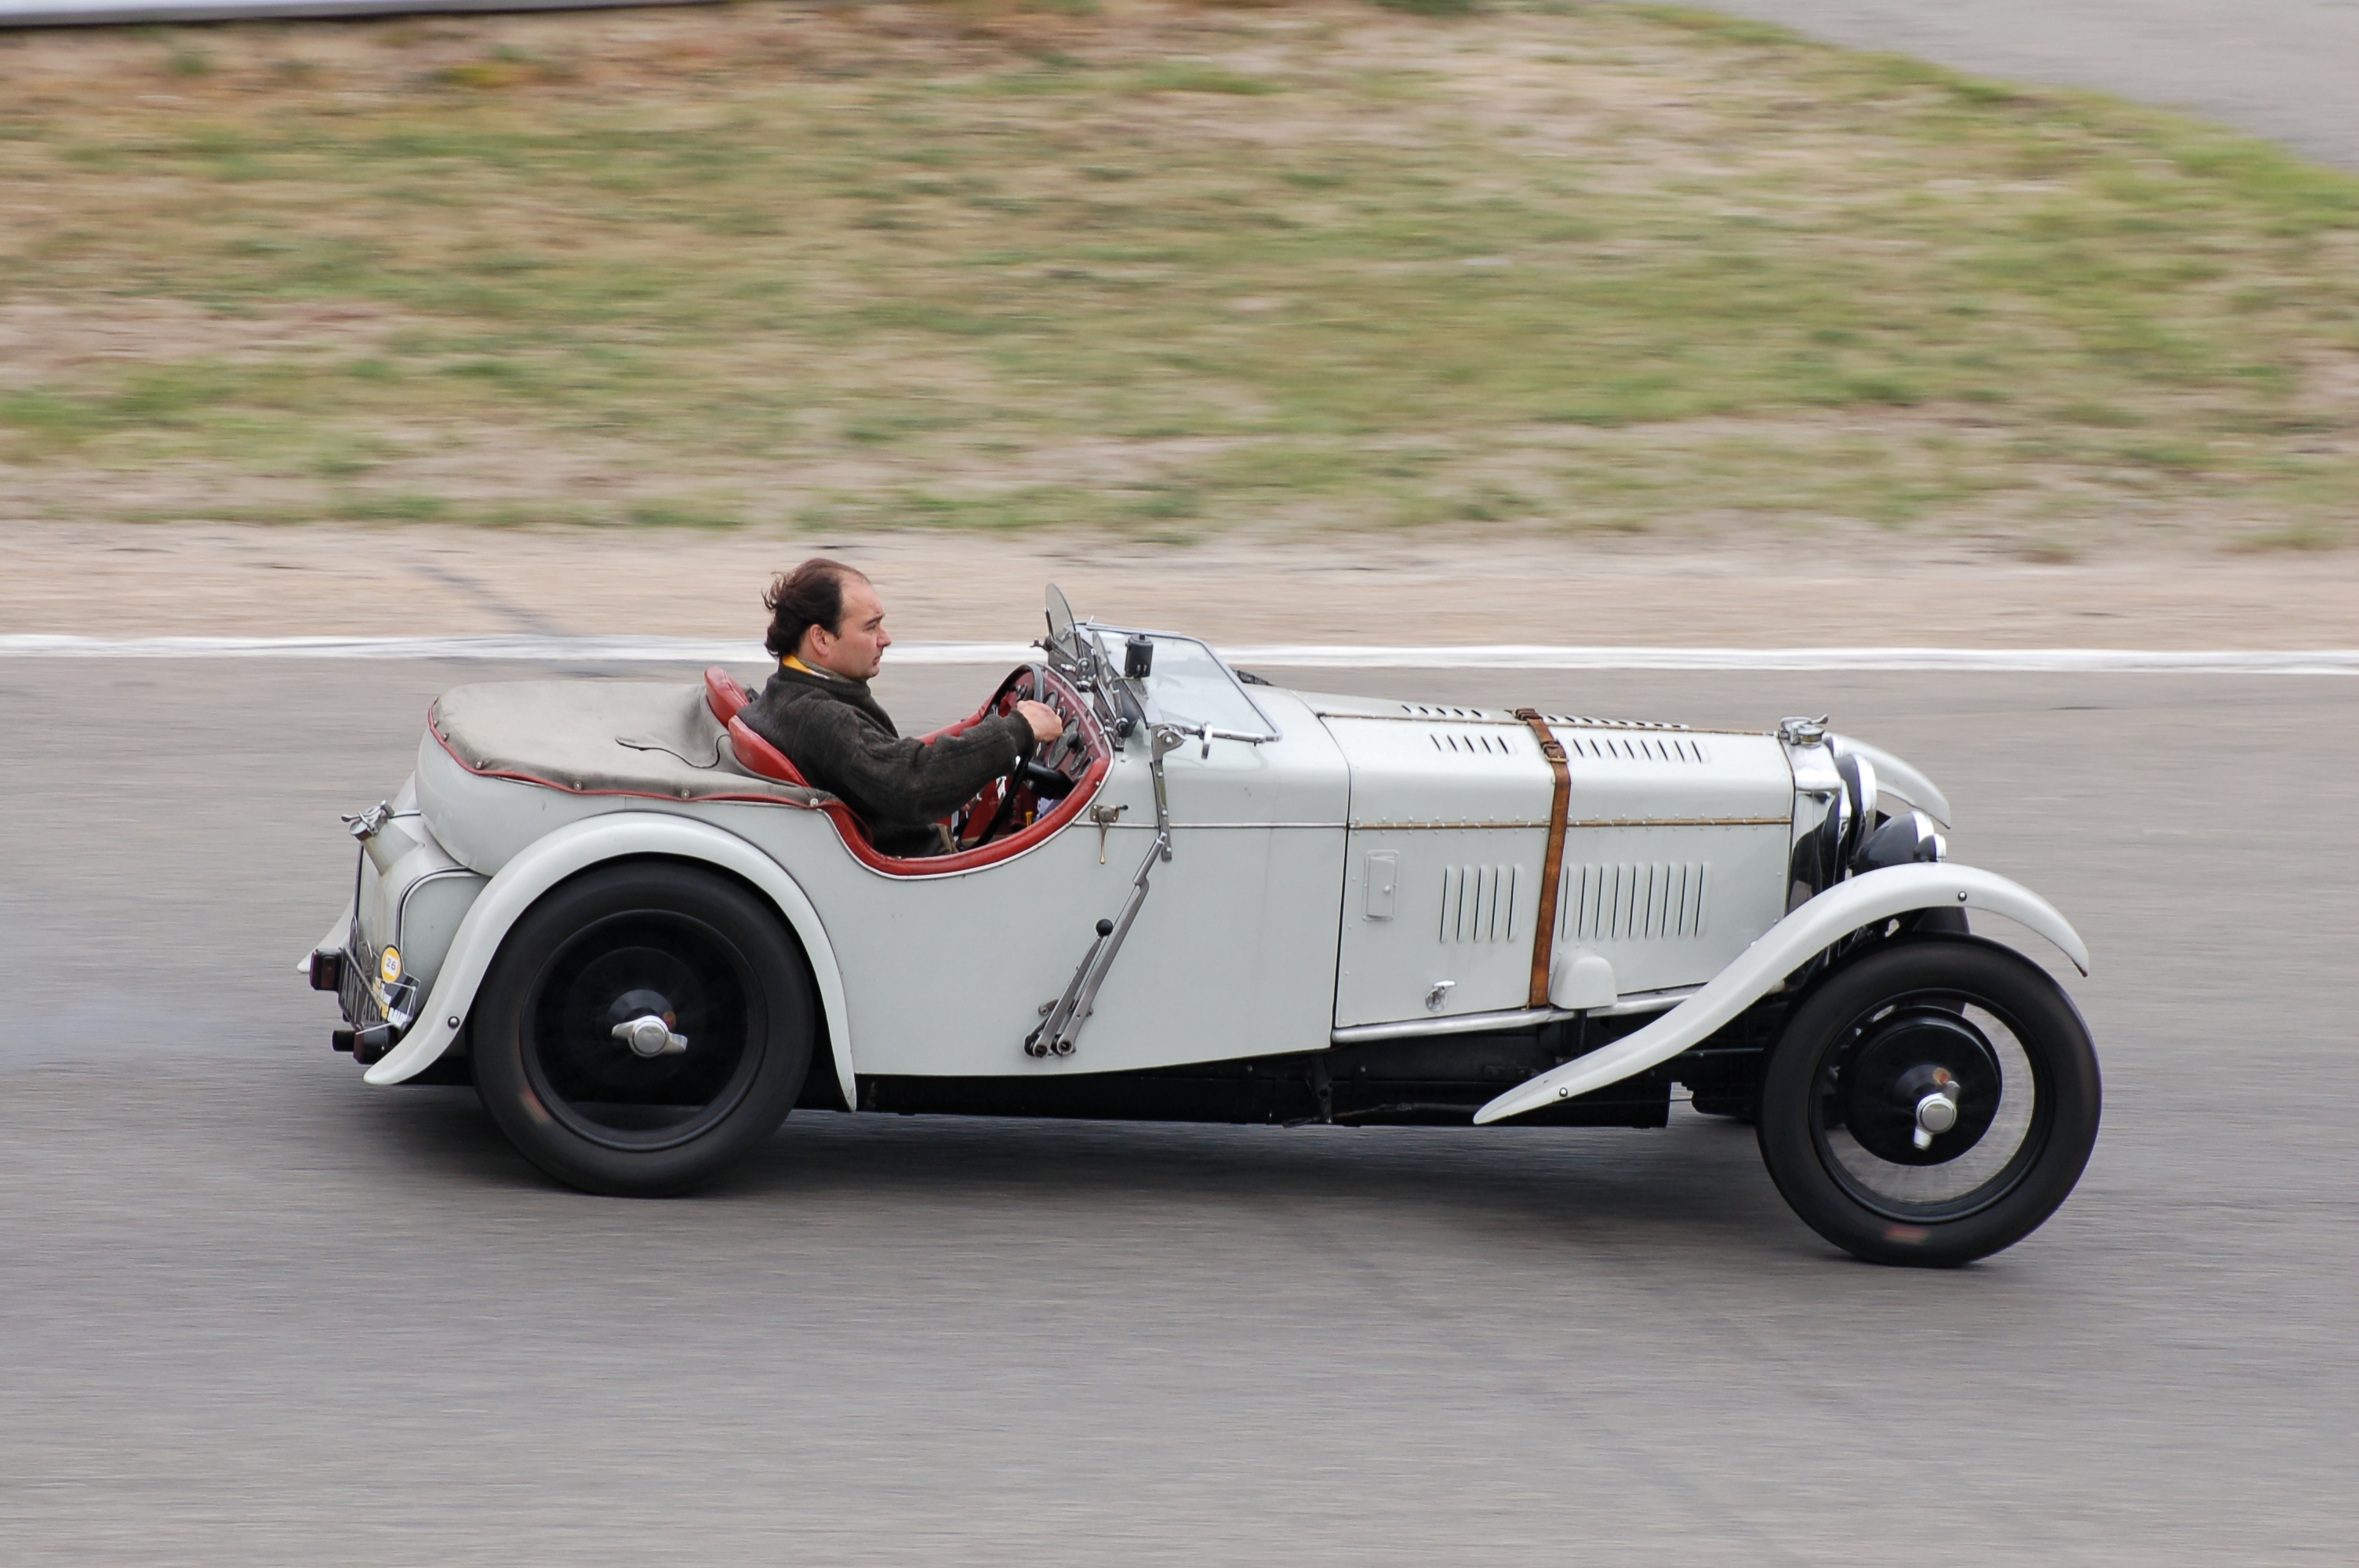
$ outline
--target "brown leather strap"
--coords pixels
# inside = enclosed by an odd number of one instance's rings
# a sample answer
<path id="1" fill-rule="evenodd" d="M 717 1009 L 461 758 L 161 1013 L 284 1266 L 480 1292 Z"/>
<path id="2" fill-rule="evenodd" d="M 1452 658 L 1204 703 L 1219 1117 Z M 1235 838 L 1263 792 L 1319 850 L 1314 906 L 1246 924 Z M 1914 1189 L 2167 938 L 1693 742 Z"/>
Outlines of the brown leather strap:
<path id="1" fill-rule="evenodd" d="M 1534 732 L 1553 773 L 1554 792 L 1543 868 L 1527 1006 L 1533 1008 L 1547 1006 L 1570 799 L 1571 782 L 1566 751 L 1538 710 L 1527 708 L 1515 710 L 1516 718 L 1526 722 Z"/>

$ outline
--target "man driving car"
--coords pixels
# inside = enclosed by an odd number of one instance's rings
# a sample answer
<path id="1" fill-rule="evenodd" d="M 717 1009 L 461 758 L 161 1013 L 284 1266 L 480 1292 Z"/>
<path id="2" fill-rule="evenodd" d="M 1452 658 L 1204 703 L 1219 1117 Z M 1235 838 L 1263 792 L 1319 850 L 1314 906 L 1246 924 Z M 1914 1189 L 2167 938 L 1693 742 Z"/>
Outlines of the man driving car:
<path id="1" fill-rule="evenodd" d="M 1053 709 L 1037 701 L 1021 701 L 1012 713 L 987 717 L 957 735 L 925 741 L 903 737 L 868 688 L 892 640 L 885 631 L 882 601 L 866 576 L 837 561 L 816 557 L 774 580 L 763 600 L 773 615 L 766 643 L 780 666 L 740 715 L 746 724 L 794 762 L 810 783 L 842 798 L 867 827 L 879 852 L 908 858 L 941 853 L 951 848 L 939 820 L 970 800 L 990 781 L 1014 771 L 1036 748 L 1060 738 L 1064 725 Z"/>

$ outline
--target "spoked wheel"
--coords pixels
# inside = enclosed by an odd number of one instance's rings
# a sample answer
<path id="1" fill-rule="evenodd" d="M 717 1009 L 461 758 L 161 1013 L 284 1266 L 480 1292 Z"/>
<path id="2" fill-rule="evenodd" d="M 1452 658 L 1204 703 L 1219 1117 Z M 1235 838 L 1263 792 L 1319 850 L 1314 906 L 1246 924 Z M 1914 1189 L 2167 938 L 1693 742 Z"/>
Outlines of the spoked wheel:
<path id="1" fill-rule="evenodd" d="M 2101 1081 L 2093 1045 L 2076 1009 L 2047 973 L 2011 949 L 1972 938 L 1936 937 L 1898 942 L 1839 971 L 1797 1010 L 1772 1054 L 1763 1083 L 1758 1141 L 1772 1178 L 1795 1212 L 1824 1238 L 1869 1261 L 1940 1267 L 1959 1265 L 2003 1249 L 2033 1231 L 2063 1203 L 2086 1165 L 2100 1121 Z"/>
<path id="2" fill-rule="evenodd" d="M 478 1003 L 473 1033 L 475 1084 L 487 1110 L 522 1153 L 552 1176 L 587 1191 L 621 1195 L 670 1195 L 710 1178 L 763 1141 L 781 1122 L 800 1091 L 816 1033 L 810 982 L 801 956 L 771 912 L 750 892 L 711 873 L 664 862 L 637 862 L 592 871 L 549 893 L 511 930 Z"/>

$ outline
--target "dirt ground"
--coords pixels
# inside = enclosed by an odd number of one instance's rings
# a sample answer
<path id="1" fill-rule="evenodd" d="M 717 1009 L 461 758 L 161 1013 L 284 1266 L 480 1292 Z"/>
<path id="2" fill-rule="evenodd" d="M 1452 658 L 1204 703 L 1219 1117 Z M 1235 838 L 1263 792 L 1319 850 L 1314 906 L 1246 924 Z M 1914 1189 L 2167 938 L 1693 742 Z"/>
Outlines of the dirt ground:
<path id="1" fill-rule="evenodd" d="M 2282 649 L 2359 646 L 2359 552 L 2125 551 L 2043 563 L 1993 546 L 1857 534 L 1794 540 L 1601 538 L 1522 532 L 1270 537 L 1230 534 L 1180 547 L 1049 534 L 1012 537 L 946 532 L 490 530 L 434 527 L 0 524 L 0 633 L 72 633 L 91 636 L 547 633 L 756 637 L 766 618 L 757 599 L 767 575 L 822 551 L 863 568 L 881 585 L 897 634 L 906 640 L 1020 640 L 1037 632 L 1042 584 L 1055 579 L 1084 614 L 1198 632 L 1216 641 L 1770 647 L 1888 646 Z"/>

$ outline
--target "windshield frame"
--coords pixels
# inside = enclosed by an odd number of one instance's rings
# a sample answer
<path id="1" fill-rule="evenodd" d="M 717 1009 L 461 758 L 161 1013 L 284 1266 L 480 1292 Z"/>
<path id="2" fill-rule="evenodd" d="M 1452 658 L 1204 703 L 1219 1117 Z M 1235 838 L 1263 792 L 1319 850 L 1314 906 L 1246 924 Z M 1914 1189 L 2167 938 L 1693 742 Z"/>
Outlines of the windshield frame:
<path id="1" fill-rule="evenodd" d="M 1224 659 L 1203 639 L 1177 632 L 1108 624 L 1089 617 L 1073 623 L 1075 650 L 1043 640 L 1044 649 L 1073 660 L 1075 681 L 1096 694 L 1112 695 L 1110 688 L 1117 688 L 1136 703 L 1148 725 L 1172 724 L 1207 741 L 1223 738 L 1258 746 L 1283 741 L 1284 732 Z M 1104 639 L 1114 639 L 1116 646 L 1133 635 L 1186 644 L 1200 650 L 1260 723 L 1260 732 L 1226 729 L 1201 719 L 1181 725 L 1163 715 L 1143 683 L 1120 675 L 1119 656 Z"/>

